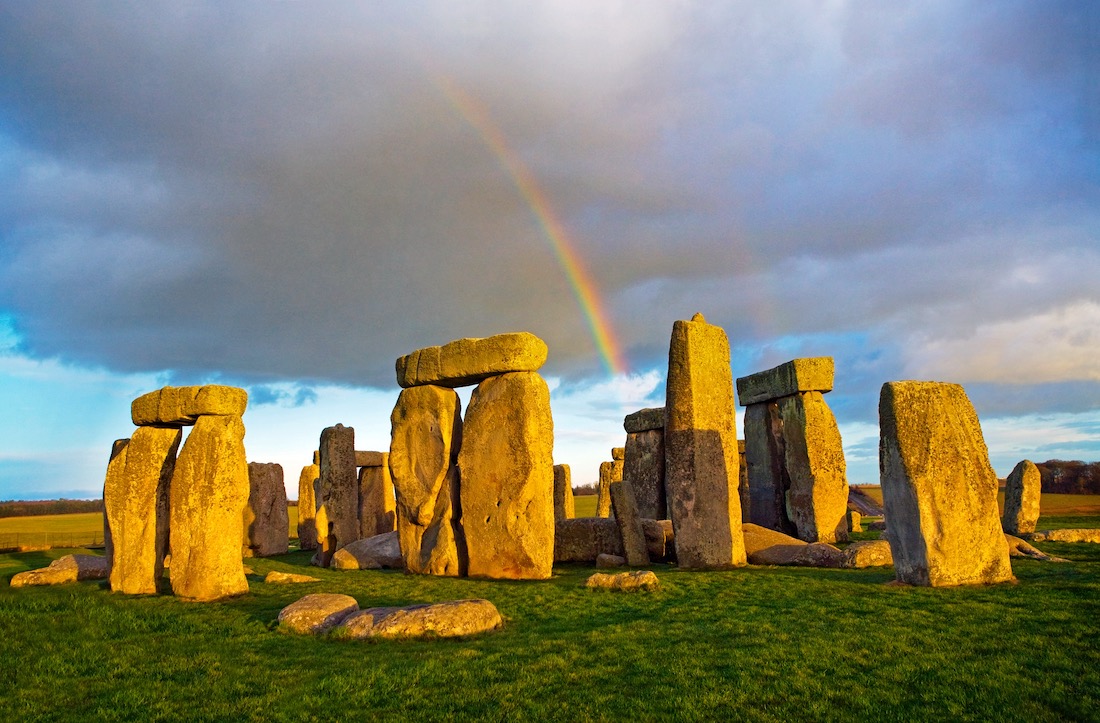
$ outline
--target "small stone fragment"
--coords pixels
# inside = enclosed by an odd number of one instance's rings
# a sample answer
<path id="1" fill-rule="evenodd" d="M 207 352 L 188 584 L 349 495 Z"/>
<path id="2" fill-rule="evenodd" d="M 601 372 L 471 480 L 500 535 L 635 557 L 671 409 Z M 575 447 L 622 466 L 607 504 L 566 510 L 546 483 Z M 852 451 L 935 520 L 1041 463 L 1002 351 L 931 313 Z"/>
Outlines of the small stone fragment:
<path id="1" fill-rule="evenodd" d="M 349 616 L 338 628 L 339 635 L 355 639 L 375 637 L 390 638 L 448 638 L 461 637 L 488 632 L 502 627 L 503 621 L 498 611 L 490 601 L 482 599 L 469 599 L 430 604 L 423 604 L 400 607 L 380 607 L 365 609 Z"/>
<path id="2" fill-rule="evenodd" d="M 649 555 L 652 560 L 664 560 L 674 555 L 674 533 L 673 526 L 670 520 L 642 519 L 642 525 Z"/>
<path id="3" fill-rule="evenodd" d="M 893 566 L 893 557 L 888 540 L 879 539 L 854 542 L 844 550 L 844 562 L 842 567 L 849 568 L 862 568 L 878 566 Z"/>
<path id="4" fill-rule="evenodd" d="M 47 567 L 18 573 L 10 580 L 10 586 L 14 588 L 29 586 L 55 585 L 88 580 L 107 579 L 109 572 L 108 561 L 105 557 L 81 554 L 69 554 L 54 561 Z"/>
<path id="5" fill-rule="evenodd" d="M 271 571 L 264 577 L 264 582 L 268 584 L 293 584 L 319 582 L 321 579 L 310 576 L 299 574 L 276 571 Z"/>
<path id="6" fill-rule="evenodd" d="M 398 531 L 392 531 L 353 542 L 335 553 L 329 567 L 343 570 L 366 569 L 403 569 L 404 559 L 401 552 Z"/>
<path id="7" fill-rule="evenodd" d="M 658 589 L 660 585 L 657 576 L 651 571 L 634 571 L 615 574 L 595 573 L 588 578 L 585 584 L 586 588 L 620 591 L 650 591 Z"/>
<path id="8" fill-rule="evenodd" d="M 346 594 L 318 593 L 306 596 L 282 609 L 278 616 L 279 629 L 285 632 L 299 634 L 321 634 L 339 625 L 349 616 L 360 609 L 356 600 Z"/>
<path id="9" fill-rule="evenodd" d="M 397 381 L 404 388 L 431 384 L 451 388 L 477 384 L 490 377 L 513 372 L 536 372 L 545 362 L 549 351 L 544 341 L 526 331 L 497 335 L 485 338 L 464 338 L 440 346 L 421 349 L 398 359 L 396 363 Z"/>
<path id="10" fill-rule="evenodd" d="M 621 556 L 602 553 L 597 556 L 595 563 L 597 568 L 613 568 L 625 566 L 627 562 L 626 558 Z"/>
<path id="11" fill-rule="evenodd" d="M 611 449 L 612 455 L 612 461 L 620 461 L 624 460 L 625 452 L 625 447 L 616 447 Z"/>

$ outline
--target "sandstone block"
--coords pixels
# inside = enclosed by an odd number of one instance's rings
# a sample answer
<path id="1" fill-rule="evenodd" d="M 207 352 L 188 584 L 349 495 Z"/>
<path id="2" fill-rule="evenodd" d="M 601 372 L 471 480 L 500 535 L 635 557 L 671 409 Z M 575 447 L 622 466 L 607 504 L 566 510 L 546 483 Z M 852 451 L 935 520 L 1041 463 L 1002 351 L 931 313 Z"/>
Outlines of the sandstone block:
<path id="1" fill-rule="evenodd" d="M 465 575 L 467 557 L 465 539 L 458 521 L 459 489 L 458 452 L 463 438 L 459 396 L 453 390 L 437 386 L 420 386 L 404 389 L 400 394 L 391 416 L 391 443 L 389 462 L 396 494 L 397 527 L 406 570 L 413 573 L 452 576 Z"/>
<path id="2" fill-rule="evenodd" d="M 554 499 L 555 521 L 575 518 L 575 505 L 573 492 L 571 484 L 571 471 L 569 465 L 554 465 Z"/>
<path id="3" fill-rule="evenodd" d="M 314 480 L 314 498 L 317 502 L 315 513 L 314 522 L 318 537 L 315 547 L 316 552 L 311 560 L 311 564 L 327 568 L 335 551 L 335 546 L 332 540 L 327 509 L 323 502 L 320 476 Z M 329 538 L 329 544 L 323 544 L 323 540 Z"/>
<path id="4" fill-rule="evenodd" d="M 200 415 L 240 416 L 244 414 L 247 404 L 247 393 L 244 389 L 221 385 L 206 385 L 202 386 L 175 387 L 167 386 L 139 397 L 132 401 L 131 410 L 133 423 L 138 426 L 192 425 Z"/>
<path id="5" fill-rule="evenodd" d="M 665 443 L 667 504 L 675 530 L 678 565 L 685 569 L 716 568 L 745 564 L 746 559 L 740 530 L 741 512 L 737 489 L 739 474 L 728 338 L 721 328 L 706 323 L 700 313 L 690 321 L 675 321 L 670 344 L 668 377 L 666 387 L 666 420 Z"/>
<path id="6" fill-rule="evenodd" d="M 503 334 L 485 338 L 463 338 L 441 346 L 421 349 L 398 359 L 396 363 L 397 381 L 404 388 L 429 384 L 451 388 L 476 384 L 490 377 L 513 372 L 536 372 L 545 362 L 549 351 L 544 341 L 527 332 Z"/>
<path id="7" fill-rule="evenodd" d="M 429 604 L 422 604 L 399 607 L 379 607 L 362 610 L 348 617 L 339 628 L 338 634 L 350 638 L 446 638 L 461 637 L 488 632 L 502 627 L 503 621 L 498 611 L 490 601 L 482 599 L 471 599 Z"/>
<path id="8" fill-rule="evenodd" d="M 316 582 L 321 580 L 312 576 L 276 571 L 271 571 L 265 576 L 264 581 L 267 584 L 298 584 Z"/>
<path id="9" fill-rule="evenodd" d="M 318 530 L 316 521 L 317 507 L 315 492 L 315 483 L 319 481 L 319 465 L 315 464 L 304 466 L 300 474 L 298 490 L 298 520 L 297 529 L 299 541 L 299 549 L 304 550 L 312 550 L 317 548 L 318 540 Z"/>
<path id="10" fill-rule="evenodd" d="M 738 461 L 739 465 L 738 488 L 738 495 L 741 506 L 742 522 L 751 522 L 751 496 L 748 481 L 748 467 L 746 459 L 746 445 L 745 440 L 741 439 L 738 442 Z"/>
<path id="11" fill-rule="evenodd" d="M 663 421 L 661 428 L 628 433 L 623 463 L 623 478 L 631 480 L 640 517 L 650 519 L 667 519 L 667 506 L 665 490 L 665 455 Z"/>
<path id="12" fill-rule="evenodd" d="M 244 545 L 250 556 L 262 557 L 286 554 L 289 548 L 289 517 L 282 465 L 275 463 L 249 462 L 248 467 L 250 489 L 248 503 L 245 508 L 243 518 Z"/>
<path id="13" fill-rule="evenodd" d="M 628 415 L 624 419 L 624 429 L 629 434 L 657 430 L 663 430 L 665 423 L 665 407 L 658 408 L 647 408 L 639 410 Z"/>
<path id="14" fill-rule="evenodd" d="M 1079 528 L 1075 529 L 1047 530 L 1028 534 L 1027 539 L 1034 541 L 1046 541 L 1076 543 L 1100 543 L 1100 529 Z"/>
<path id="15" fill-rule="evenodd" d="M 880 473 L 885 515 L 889 522 L 889 536 L 898 582 L 927 586 L 943 586 L 1002 582 L 1013 579 L 1006 540 L 1001 530 L 997 502 L 997 479 L 989 461 L 988 453 L 975 411 L 961 386 L 934 382 L 905 381 L 884 383 L 880 397 Z"/>
<path id="16" fill-rule="evenodd" d="M 808 543 L 776 531 L 749 523 L 742 526 L 748 562 L 759 565 L 785 565 L 836 568 L 843 566 L 844 553 L 835 547 L 826 543 Z"/>
<path id="17" fill-rule="evenodd" d="M 105 516 L 111 539 L 109 555 L 111 590 L 129 594 L 156 594 L 163 571 L 163 559 L 168 552 L 169 536 L 169 496 L 170 484 L 182 435 L 180 428 L 138 427 L 131 439 L 122 444 L 116 442 L 108 467 L 104 485 Z"/>
<path id="18" fill-rule="evenodd" d="M 795 359 L 768 370 L 736 379 L 739 404 L 745 406 L 769 401 L 806 392 L 815 392 L 826 393 L 832 390 L 834 377 L 834 360 L 830 357 Z"/>
<path id="19" fill-rule="evenodd" d="M 595 563 L 597 568 L 612 568 L 621 567 L 627 564 L 626 557 L 602 553 L 597 556 Z"/>
<path id="20" fill-rule="evenodd" d="M 599 518 L 608 518 L 611 513 L 611 506 L 610 489 L 613 467 L 613 462 L 601 462 L 599 470 L 599 476 L 596 515 Z"/>
<path id="21" fill-rule="evenodd" d="M 862 523 L 862 516 L 857 510 L 849 509 L 846 514 L 848 528 L 850 532 L 863 532 Z"/>
<path id="22" fill-rule="evenodd" d="M 641 519 L 648 551 L 651 560 L 664 560 L 674 556 L 674 530 L 670 520 Z"/>
<path id="23" fill-rule="evenodd" d="M 282 609 L 278 616 L 279 629 L 284 632 L 299 634 L 321 634 L 336 627 L 352 614 L 360 609 L 356 600 L 350 596 L 341 594 L 318 593 L 306 596 Z"/>
<path id="24" fill-rule="evenodd" d="M 404 565 L 404 558 L 401 551 L 398 531 L 393 531 L 358 540 L 346 546 L 334 554 L 330 566 L 336 569 L 402 569 Z"/>
<path id="25" fill-rule="evenodd" d="M 792 485 L 785 466 L 785 446 L 778 403 L 772 402 L 748 405 L 744 415 L 745 455 L 750 502 L 749 520 L 754 524 L 792 535 L 796 533 L 795 525 L 788 518 L 786 508 L 787 493 Z"/>
<path id="26" fill-rule="evenodd" d="M 548 388 L 544 380 L 535 372 L 518 372 L 482 380 L 472 395 L 467 411 L 458 463 L 462 475 L 461 498 L 462 522 L 467 544 L 470 576 L 518 579 L 545 579 L 551 576 L 554 552 L 553 458 L 553 427 Z"/>
<path id="27" fill-rule="evenodd" d="M 627 563 L 632 566 L 648 565 L 650 561 L 641 517 L 639 516 L 632 486 L 629 480 L 621 478 L 610 484 L 610 494 L 615 517 L 623 544 Z"/>
<path id="28" fill-rule="evenodd" d="M 1010 557 L 1023 557 L 1042 561 L 1063 563 L 1071 561 L 1058 557 L 1050 556 L 1021 539 L 1012 535 L 1006 534 L 1006 541 L 1008 545 Z"/>
<path id="29" fill-rule="evenodd" d="M 622 556 L 624 550 L 617 523 L 613 520 L 605 518 L 576 518 L 576 519 L 556 521 L 554 541 L 554 562 L 578 562 L 593 563 L 603 553 Z"/>
<path id="30" fill-rule="evenodd" d="M 846 465 L 838 425 L 820 392 L 809 392 L 782 398 L 778 403 L 784 442 L 784 463 L 790 482 L 786 500 L 787 516 L 793 522 L 798 537 L 808 542 L 834 542 L 848 540 L 846 515 L 849 492 L 846 476 Z"/>
<path id="31" fill-rule="evenodd" d="M 611 449 L 612 455 L 612 461 L 623 461 L 625 454 L 625 447 L 616 447 Z"/>
<path id="32" fill-rule="evenodd" d="M 595 573 L 586 580 L 585 586 L 589 588 L 619 591 L 647 591 L 659 589 L 659 580 L 653 571 L 635 571 L 615 574 Z"/>
<path id="33" fill-rule="evenodd" d="M 358 489 L 360 537 L 365 538 L 390 532 L 396 530 L 396 505 L 394 488 L 387 454 L 382 455 L 386 463 L 380 465 L 364 466 L 359 470 Z"/>
<path id="34" fill-rule="evenodd" d="M 889 543 L 886 539 L 855 541 L 844 550 L 845 557 L 843 567 L 848 568 L 861 568 L 879 566 L 893 566 L 893 558 Z"/>
<path id="35" fill-rule="evenodd" d="M 377 451 L 365 451 L 355 450 L 355 465 L 360 468 L 365 467 L 378 467 L 388 465 L 388 453 Z"/>
<path id="36" fill-rule="evenodd" d="M 243 539 L 242 520 L 249 493 L 249 476 L 243 439 L 246 430 L 239 416 L 199 416 L 177 459 L 170 486 L 170 546 L 172 558 L 170 577 L 173 592 L 180 597 L 202 601 L 213 600 L 248 592 L 248 585 L 241 559 Z"/>
<path id="37" fill-rule="evenodd" d="M 1004 532 L 1015 535 L 1035 531 L 1040 512 L 1041 476 L 1038 467 L 1029 460 L 1023 460 L 1017 464 L 1006 480 L 1002 525 Z"/>
<path id="38" fill-rule="evenodd" d="M 74 554 L 67 555 L 52 562 L 48 567 L 22 572 L 13 576 L 10 582 L 11 588 L 64 584 L 80 581 L 108 578 L 109 564 L 107 558 L 93 555 Z"/>
<path id="39" fill-rule="evenodd" d="M 319 531 L 319 542 L 323 548 L 324 556 L 330 557 L 336 550 L 360 538 L 358 490 L 359 486 L 356 472 L 354 442 L 354 428 L 338 424 L 324 429 L 320 436 L 320 492 L 319 505 L 324 507 L 327 517 L 328 531 Z"/>

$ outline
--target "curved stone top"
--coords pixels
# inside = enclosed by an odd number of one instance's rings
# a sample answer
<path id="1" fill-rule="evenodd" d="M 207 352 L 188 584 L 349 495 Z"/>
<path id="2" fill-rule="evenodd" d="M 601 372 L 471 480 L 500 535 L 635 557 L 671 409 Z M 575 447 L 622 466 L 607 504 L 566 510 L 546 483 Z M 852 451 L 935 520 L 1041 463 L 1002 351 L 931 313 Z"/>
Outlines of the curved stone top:
<path id="1" fill-rule="evenodd" d="M 529 332 L 516 332 L 481 338 L 464 338 L 439 346 L 424 348 L 396 360 L 396 375 L 399 385 L 404 388 L 431 384 L 451 388 L 476 384 L 487 378 L 511 372 L 535 372 L 544 364 L 548 355 L 548 348 L 544 341 Z"/>
<path id="2" fill-rule="evenodd" d="M 241 388 L 222 385 L 205 385 L 201 386 L 174 387 L 167 386 L 156 391 L 145 394 L 133 400 L 131 407 L 132 422 L 138 426 L 170 425 L 174 426 L 193 425 L 201 415 L 240 416 L 245 412 L 248 398 L 247 392 Z"/>
<path id="3" fill-rule="evenodd" d="M 738 399 L 741 406 L 746 406 L 800 393 L 814 391 L 825 393 L 833 390 L 834 362 L 832 357 L 816 357 L 795 359 L 765 371 L 758 372 L 736 380 Z"/>

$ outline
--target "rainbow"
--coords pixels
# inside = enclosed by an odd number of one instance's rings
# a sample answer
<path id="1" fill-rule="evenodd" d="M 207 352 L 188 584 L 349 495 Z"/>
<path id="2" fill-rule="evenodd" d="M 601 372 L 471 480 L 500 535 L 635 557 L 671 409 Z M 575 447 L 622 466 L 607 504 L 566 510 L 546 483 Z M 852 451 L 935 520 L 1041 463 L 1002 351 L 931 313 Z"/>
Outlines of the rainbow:
<path id="1" fill-rule="evenodd" d="M 501 167 L 509 176 L 529 208 L 572 289 L 604 366 L 610 375 L 626 374 L 627 370 L 621 349 L 615 338 L 595 282 L 585 267 L 563 223 L 557 218 L 549 199 L 519 155 L 508 143 L 500 128 L 496 125 L 485 107 L 444 74 L 437 71 L 428 73 L 448 101 L 468 125 L 475 130 Z"/>

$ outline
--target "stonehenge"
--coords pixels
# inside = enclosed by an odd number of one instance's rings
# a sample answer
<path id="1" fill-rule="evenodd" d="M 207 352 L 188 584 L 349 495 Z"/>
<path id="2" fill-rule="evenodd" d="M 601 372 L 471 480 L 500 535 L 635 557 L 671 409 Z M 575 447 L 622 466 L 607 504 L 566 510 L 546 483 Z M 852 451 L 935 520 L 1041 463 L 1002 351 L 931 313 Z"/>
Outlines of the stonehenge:
<path id="1" fill-rule="evenodd" d="M 623 460 L 623 477 L 630 480 L 632 484 L 639 516 L 650 519 L 668 519 L 665 489 L 665 454 L 664 439 L 665 411 L 663 407 L 643 409 L 626 416 L 624 420 L 624 427 L 627 434 Z"/>
<path id="2" fill-rule="evenodd" d="M 1002 525 L 1003 531 L 1012 535 L 1034 532 L 1039 518 L 1040 506 L 1041 479 L 1039 470 L 1035 464 L 1029 460 L 1022 460 L 1015 467 L 1006 479 Z"/>
<path id="3" fill-rule="evenodd" d="M 388 453 L 356 451 L 356 463 L 359 468 L 358 485 L 359 508 L 358 513 L 360 538 L 367 538 L 396 530 L 396 503 Z"/>
<path id="4" fill-rule="evenodd" d="M 358 480 L 356 472 L 354 441 L 354 428 L 339 424 L 322 430 L 320 437 L 319 461 L 320 495 L 317 500 L 318 508 L 324 507 L 328 528 L 318 530 L 318 542 L 325 560 L 330 559 L 335 551 L 360 538 Z"/>
<path id="5" fill-rule="evenodd" d="M 554 476 L 554 500 L 555 522 L 575 518 L 575 504 L 571 481 L 571 471 L 569 465 L 562 464 L 553 466 Z"/>
<path id="6" fill-rule="evenodd" d="M 318 464 L 314 463 L 303 467 L 299 478 L 297 511 L 298 515 L 297 529 L 299 542 L 299 550 L 315 550 L 318 543 L 318 535 L 316 519 L 317 507 L 315 493 L 315 482 L 319 481 L 320 470 Z"/>
<path id="7" fill-rule="evenodd" d="M 242 551 L 243 556 L 264 557 L 288 553 L 289 544 L 289 521 L 287 500 L 282 467 L 275 463 L 248 462 L 248 470 L 250 489 L 248 503 L 245 508 L 243 523 L 244 545 Z"/>

